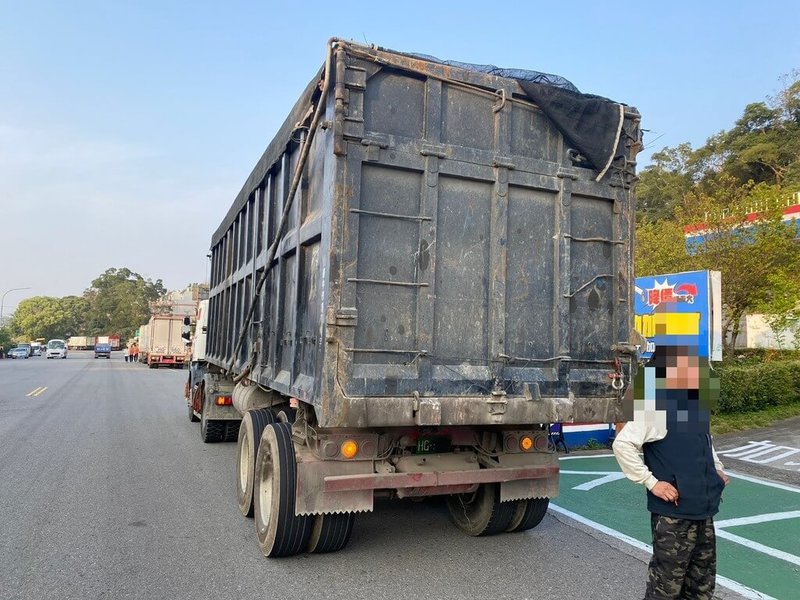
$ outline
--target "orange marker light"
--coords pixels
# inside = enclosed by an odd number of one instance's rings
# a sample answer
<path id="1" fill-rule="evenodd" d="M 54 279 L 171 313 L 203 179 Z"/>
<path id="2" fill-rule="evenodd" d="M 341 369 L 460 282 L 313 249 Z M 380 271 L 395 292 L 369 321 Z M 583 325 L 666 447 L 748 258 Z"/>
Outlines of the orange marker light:
<path id="1" fill-rule="evenodd" d="M 216 404 L 220 406 L 231 405 L 232 405 L 232 397 L 230 396 L 217 396 L 216 399 Z"/>
<path id="2" fill-rule="evenodd" d="M 530 451 L 533 446 L 533 439 L 529 436 L 526 435 L 521 437 L 520 442 L 520 448 L 524 451 Z"/>
<path id="3" fill-rule="evenodd" d="M 353 440 L 347 440 L 342 443 L 341 448 L 341 453 L 345 458 L 350 459 L 356 456 L 358 452 L 358 444 Z"/>

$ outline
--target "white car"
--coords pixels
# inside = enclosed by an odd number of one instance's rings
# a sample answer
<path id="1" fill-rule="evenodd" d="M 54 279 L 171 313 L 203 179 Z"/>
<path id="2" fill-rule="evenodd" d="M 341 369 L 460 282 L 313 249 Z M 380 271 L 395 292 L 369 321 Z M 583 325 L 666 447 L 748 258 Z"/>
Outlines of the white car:
<path id="1" fill-rule="evenodd" d="M 46 359 L 55 358 L 60 358 L 65 359 L 67 356 L 67 346 L 65 341 L 61 339 L 53 339 L 47 342 Z"/>

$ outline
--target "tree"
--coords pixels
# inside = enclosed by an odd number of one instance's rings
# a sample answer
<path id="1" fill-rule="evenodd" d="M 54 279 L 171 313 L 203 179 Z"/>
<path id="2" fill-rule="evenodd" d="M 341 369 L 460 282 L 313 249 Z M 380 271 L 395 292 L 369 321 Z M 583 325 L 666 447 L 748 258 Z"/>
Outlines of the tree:
<path id="1" fill-rule="evenodd" d="M 37 296 L 20 302 L 9 324 L 9 329 L 13 335 L 29 340 L 40 338 L 50 339 L 63 337 L 75 333 L 80 324 L 85 320 L 88 308 L 86 301 L 78 297 L 57 298 L 44 296 Z"/>
<path id="2" fill-rule="evenodd" d="M 741 186 L 732 175 L 722 174 L 706 191 L 697 188 L 687 195 L 678 212 L 679 221 L 684 224 L 702 223 L 705 239 L 693 256 L 687 256 L 684 268 L 714 270 L 722 272 L 723 336 L 724 349 L 730 351 L 738 336 L 741 318 L 748 313 L 780 314 L 792 309 L 800 295 L 800 275 L 797 270 L 800 259 L 800 246 L 795 239 L 796 230 L 782 221 L 782 210 L 788 193 L 779 186 L 762 184 Z"/>
<path id="3" fill-rule="evenodd" d="M 6 353 L 13 344 L 11 333 L 7 327 L 0 327 L 0 344 Z"/>
<path id="4" fill-rule="evenodd" d="M 653 222 L 672 217 L 675 208 L 692 188 L 694 175 L 693 152 L 690 144 L 684 143 L 675 148 L 666 148 L 652 155 L 653 164 L 645 168 L 640 175 L 640 179 L 637 188 L 637 222 Z"/>
<path id="5" fill-rule="evenodd" d="M 748 104 L 732 129 L 712 137 L 697 154 L 698 164 L 704 177 L 713 177 L 722 170 L 736 178 L 740 184 L 745 185 L 750 181 L 781 185 L 800 183 L 800 72 L 794 72 L 785 78 L 784 87 L 778 95 L 767 102 L 757 102 Z"/>
<path id="6" fill-rule="evenodd" d="M 150 319 L 150 305 L 165 295 L 166 291 L 160 278 L 154 282 L 126 268 L 110 268 L 92 282 L 83 295 L 90 305 L 88 324 L 89 333 L 96 335 L 118 334 L 123 338 L 131 337 L 139 326 Z"/>

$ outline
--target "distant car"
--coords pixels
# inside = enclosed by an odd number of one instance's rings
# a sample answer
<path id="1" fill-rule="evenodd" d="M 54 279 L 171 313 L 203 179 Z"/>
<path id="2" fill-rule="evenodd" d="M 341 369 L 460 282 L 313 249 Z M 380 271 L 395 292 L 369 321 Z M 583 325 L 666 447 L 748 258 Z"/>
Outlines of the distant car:
<path id="1" fill-rule="evenodd" d="M 111 344 L 105 343 L 95 344 L 94 353 L 94 358 L 103 357 L 110 359 L 112 349 Z"/>
<path id="2" fill-rule="evenodd" d="M 66 342 L 62 339 L 53 339 L 47 342 L 46 357 L 47 359 L 54 358 L 60 358 L 65 359 L 68 352 Z"/>
<path id="3" fill-rule="evenodd" d="M 22 358 L 28 359 L 28 349 L 21 347 L 16 347 L 8 351 L 8 357 L 13 359 Z"/>
<path id="4" fill-rule="evenodd" d="M 41 347 L 34 347 L 32 351 L 32 355 L 35 356 L 41 356 L 42 354 L 42 352 Z"/>
<path id="5" fill-rule="evenodd" d="M 27 356 L 25 357 L 29 357 L 32 356 L 33 352 L 32 347 L 28 344 L 19 344 L 16 348 L 21 348 L 25 350 Z"/>

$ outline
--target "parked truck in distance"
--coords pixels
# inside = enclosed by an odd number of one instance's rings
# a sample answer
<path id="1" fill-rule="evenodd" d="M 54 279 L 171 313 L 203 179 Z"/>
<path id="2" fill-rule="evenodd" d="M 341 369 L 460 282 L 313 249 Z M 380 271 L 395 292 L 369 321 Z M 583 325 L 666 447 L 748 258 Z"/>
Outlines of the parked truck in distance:
<path id="1" fill-rule="evenodd" d="M 95 344 L 95 336 L 70 336 L 67 341 L 67 348 L 70 350 L 90 350 L 94 348 Z"/>
<path id="2" fill-rule="evenodd" d="M 183 324 L 183 316 L 153 315 L 148 323 L 146 333 L 143 327 L 140 342 L 140 354 L 147 354 L 143 360 L 150 368 L 167 367 L 183 368 L 188 358 L 186 346 L 183 341 L 181 335 Z"/>
<path id="3" fill-rule="evenodd" d="M 231 404 L 241 418 L 235 474 L 240 512 L 254 517 L 260 551 L 269 557 L 338 550 L 348 543 L 356 512 L 371 511 L 378 494 L 401 498 L 443 495 L 455 525 L 472 536 L 527 530 L 537 526 L 558 489 L 559 462 L 548 436 L 550 422 L 608 423 L 622 420 L 622 399 L 635 370 L 631 244 L 634 216 L 635 155 L 641 148 L 640 117 L 632 107 L 581 93 L 563 79 L 541 73 L 454 63 L 331 39 L 322 69 L 311 81 L 252 171 L 211 240 L 211 281 L 203 379 L 192 383 L 190 418 L 205 418 L 204 441 L 229 440 L 229 417 L 218 418 L 216 410 Z"/>
<path id="4" fill-rule="evenodd" d="M 204 396 L 214 384 L 213 378 L 207 381 L 208 366 L 206 360 L 207 328 L 208 324 L 208 300 L 203 300 L 198 303 L 194 334 L 191 341 L 190 365 L 188 379 L 184 390 L 190 421 L 195 422 L 199 421 L 201 437 L 204 442 L 227 441 L 235 441 L 238 435 L 241 417 L 232 404 L 232 396 L 227 386 L 221 385 L 214 396 L 214 402 L 204 407 Z M 204 383 L 208 381 L 208 388 Z"/>

